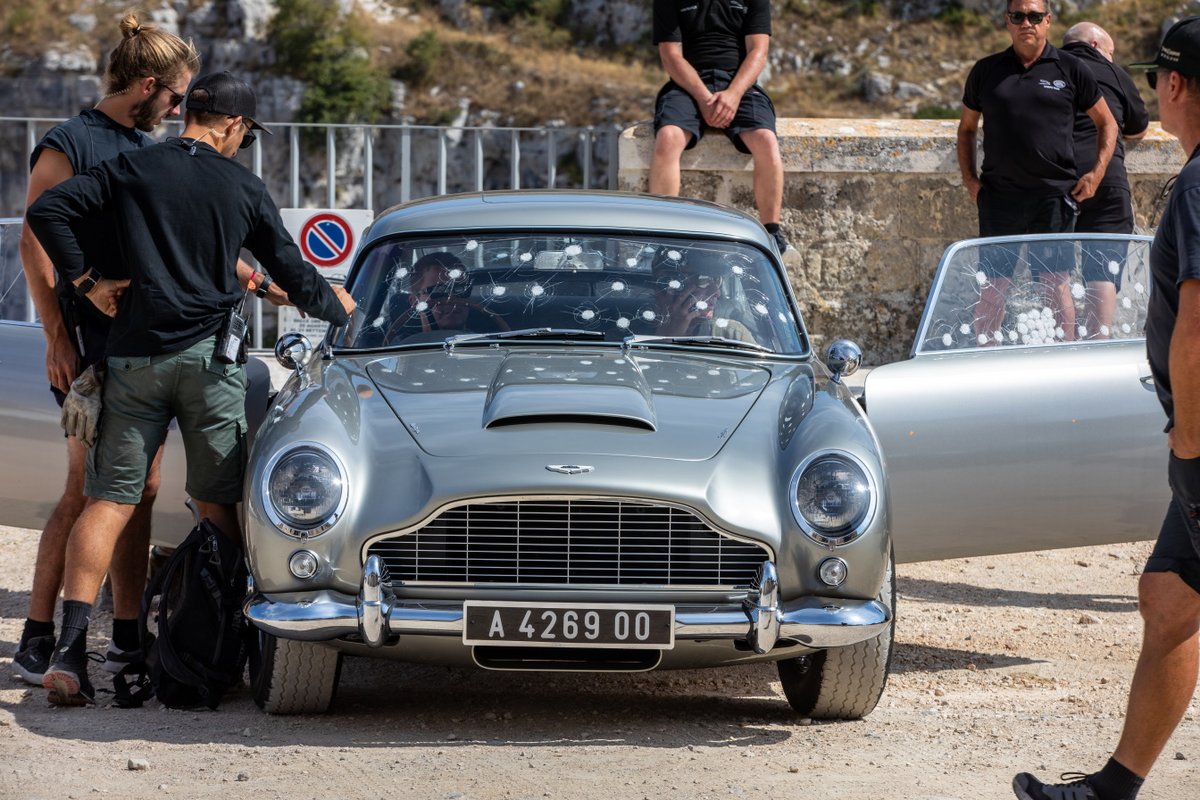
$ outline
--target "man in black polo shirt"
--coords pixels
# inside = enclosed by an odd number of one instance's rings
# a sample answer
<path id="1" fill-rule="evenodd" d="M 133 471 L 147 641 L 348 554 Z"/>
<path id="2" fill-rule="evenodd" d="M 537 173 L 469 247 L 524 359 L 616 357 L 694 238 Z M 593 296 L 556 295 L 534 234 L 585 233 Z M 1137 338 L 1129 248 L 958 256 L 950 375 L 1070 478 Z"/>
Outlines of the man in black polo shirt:
<path id="1" fill-rule="evenodd" d="M 121 155 L 46 191 L 27 212 L 28 221 L 61 277 L 114 318 L 107 346 L 103 417 L 97 441 L 88 453 L 85 494 L 92 499 L 71 531 L 66 556 L 62 630 L 43 680 L 52 704 L 82 705 L 96 701 L 87 673 L 86 640 L 90 609 L 120 534 L 142 493 L 150 457 L 159 447 L 173 418 L 177 421 L 187 460 L 187 491 L 202 513 L 237 543 L 241 541 L 236 505 L 241 499 L 247 431 L 244 410 L 246 383 L 243 367 L 218 347 L 218 334 L 228 313 L 245 297 L 236 269 L 240 249 L 247 248 L 270 272 L 301 311 L 334 324 L 344 324 L 355 304 L 342 288 L 333 288 L 303 259 L 261 180 L 232 158 L 254 140 L 256 100 L 250 87 L 226 72 L 199 78 L 187 93 L 186 127 L 181 137 Z M 116 282 L 89 265 L 75 233 L 78 221 L 99 215 L 111 223 L 112 244 L 130 271 L 128 286 L 114 303 Z M 164 183 L 178 188 L 163 192 Z"/>
<path id="2" fill-rule="evenodd" d="M 1093 74 L 1119 129 L 1115 150 L 1095 194 L 1081 203 L 1075 231 L 1082 232 L 1131 234 L 1135 228 L 1129 183 L 1124 163 L 1125 141 L 1135 141 L 1144 137 L 1148 127 L 1149 115 L 1137 89 L 1126 72 L 1112 63 L 1116 47 L 1110 35 L 1097 24 L 1085 21 L 1072 26 L 1064 35 L 1062 50 L 1080 59 Z M 1084 330 L 1087 338 L 1108 338 L 1117 303 L 1117 292 L 1121 285 L 1120 265 L 1124 262 L 1127 248 L 1123 245 L 1085 242 L 1082 247 L 1082 271 L 1087 290 Z M 1084 172 L 1091 169 L 1097 148 L 1097 129 L 1085 113 L 1077 113 L 1075 121 L 1074 146 L 1078 169 Z"/>
<path id="3" fill-rule="evenodd" d="M 1072 232 L 1079 203 L 1094 194 L 1115 147 L 1116 124 L 1092 75 L 1080 61 L 1055 49 L 1046 38 L 1051 19 L 1046 0 L 1010 0 L 1004 20 L 1013 43 L 1009 49 L 983 58 L 974 65 L 966 81 L 957 145 L 958 158 L 964 184 L 978 207 L 980 236 Z M 982 345 L 997 337 L 1004 318 L 1006 296 L 1016 264 L 1015 253 L 1007 248 L 992 248 L 983 266 L 989 280 L 982 287 L 976 318 L 976 332 Z M 1069 265 L 1048 259 L 1031 259 L 1031 265 L 1066 338 L 1074 338 L 1074 305 L 1068 281 Z M 1080 175 L 1074 155 L 1072 136 L 1076 111 L 1087 113 L 1099 130 L 1097 154 L 1092 169 Z M 982 175 L 976 173 L 976 143 L 981 117 L 986 121 Z"/>
<path id="4" fill-rule="evenodd" d="M 1167 416 L 1168 478 L 1173 493 L 1154 548 L 1139 581 L 1139 607 L 1144 623 L 1142 647 L 1132 682 L 1123 730 L 1115 752 L 1101 770 L 1065 784 L 1045 784 L 1026 772 L 1014 777 L 1013 790 L 1020 800 L 1132 800 L 1186 712 L 1196 688 L 1200 622 L 1200 158 L 1200 16 L 1177 22 L 1164 36 L 1156 60 L 1149 63 L 1148 83 L 1156 92 L 1163 129 L 1175 135 L 1189 157 L 1170 193 L 1150 253 L 1152 288 L 1146 326 L 1147 354 L 1156 392 Z"/>
<path id="5" fill-rule="evenodd" d="M 655 146 L 650 168 L 649 189 L 652 193 L 675 196 L 681 191 L 680 160 L 682 152 L 695 146 L 707 127 L 721 129 L 739 151 L 752 155 L 754 166 L 753 187 L 760 220 L 774 238 L 781 253 L 789 247 L 780 229 L 783 182 L 783 169 L 775 128 L 775 110 L 769 98 L 756 82 L 767 60 L 771 30 L 770 0 L 654 0 L 653 38 L 669 80 L 657 95 L 655 111 Z"/>

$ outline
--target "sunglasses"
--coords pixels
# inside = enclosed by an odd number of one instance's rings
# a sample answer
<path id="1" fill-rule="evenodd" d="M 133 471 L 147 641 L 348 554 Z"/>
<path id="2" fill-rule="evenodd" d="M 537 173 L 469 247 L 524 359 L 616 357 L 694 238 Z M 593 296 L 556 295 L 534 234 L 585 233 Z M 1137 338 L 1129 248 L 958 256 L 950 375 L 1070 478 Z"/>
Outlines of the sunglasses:
<path id="1" fill-rule="evenodd" d="M 164 82 L 159 82 L 159 90 L 169 93 L 171 101 L 170 108 L 178 107 L 184 102 L 186 95 L 181 93 L 177 92 Z"/>
<path id="2" fill-rule="evenodd" d="M 1027 19 L 1031 25 L 1036 26 L 1040 24 L 1049 16 L 1049 12 L 1007 12 L 1005 16 L 1010 23 L 1015 26 L 1021 26 Z"/>
<path id="3" fill-rule="evenodd" d="M 1146 80 L 1151 90 L 1155 90 L 1157 83 L 1157 70 L 1150 70 L 1145 73 Z"/>
<path id="4" fill-rule="evenodd" d="M 246 149 L 252 146 L 256 140 L 257 136 L 253 129 L 247 124 L 242 122 L 246 129 L 239 145 L 239 149 Z"/>

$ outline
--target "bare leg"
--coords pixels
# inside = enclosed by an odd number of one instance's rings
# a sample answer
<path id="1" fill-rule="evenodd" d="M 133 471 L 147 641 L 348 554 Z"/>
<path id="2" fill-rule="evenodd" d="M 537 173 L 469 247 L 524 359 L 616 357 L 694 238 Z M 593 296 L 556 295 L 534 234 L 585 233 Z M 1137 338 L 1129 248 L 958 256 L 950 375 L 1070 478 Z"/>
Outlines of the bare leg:
<path id="1" fill-rule="evenodd" d="M 1006 298 L 1011 282 L 1010 278 L 996 276 L 989 279 L 982 287 L 979 300 L 976 305 L 975 324 L 975 334 L 987 337 L 987 344 L 996 344 L 993 338 L 994 332 L 999 330 L 1004 320 Z"/>
<path id="2" fill-rule="evenodd" d="M 1070 280 L 1070 273 L 1064 272 L 1040 272 L 1038 280 L 1038 285 L 1046 305 L 1052 309 L 1057 326 L 1063 329 L 1065 340 L 1070 341 L 1076 339 L 1076 317 L 1074 301 L 1071 293 Z"/>
<path id="3" fill-rule="evenodd" d="M 1200 627 L 1200 595 L 1174 573 L 1145 573 L 1139 583 L 1139 603 L 1144 622 L 1143 643 L 1131 688 L 1123 732 L 1113 757 L 1128 769 L 1142 777 L 1147 775 L 1189 706 L 1196 685 L 1198 664 L 1198 631 Z"/>
<path id="4" fill-rule="evenodd" d="M 1111 329 L 1115 318 L 1117 298 L 1115 284 L 1107 281 L 1091 281 L 1087 283 L 1086 323 L 1089 339 L 1107 339 L 1111 337 Z"/>
<path id="5" fill-rule="evenodd" d="M 67 545 L 64 590 L 64 599 L 89 603 L 93 602 L 111 562 L 116 542 L 134 512 L 135 505 L 117 503 L 107 500 L 93 500 L 86 507 L 73 528 Z"/>
<path id="6" fill-rule="evenodd" d="M 238 518 L 236 505 L 211 503 L 196 501 L 201 517 L 208 519 L 229 537 L 241 544 L 242 539 L 240 522 Z"/>
<path id="7" fill-rule="evenodd" d="M 678 126 L 668 125 L 661 128 L 656 135 L 655 145 L 650 168 L 649 189 L 651 193 L 670 196 L 678 196 L 681 188 L 680 159 L 682 153 L 691 139 L 691 135 Z"/>
<path id="8" fill-rule="evenodd" d="M 112 579 L 113 591 L 113 619 L 133 619 L 138 618 L 147 578 L 152 509 L 161 481 L 161 465 L 163 450 L 161 444 L 150 466 L 141 500 L 134 508 L 133 513 L 116 543 L 109 571 Z"/>
<path id="9" fill-rule="evenodd" d="M 56 601 L 62 585 L 65 566 L 65 554 L 70 533 L 86 504 L 83 488 L 86 449 L 76 437 L 67 437 L 68 467 L 66 482 L 63 494 L 48 520 L 40 538 L 33 579 L 28 615 L 30 619 L 40 622 L 53 621 Z"/>
<path id="10" fill-rule="evenodd" d="M 754 169 L 753 181 L 756 204 L 760 220 L 764 224 L 780 222 L 784 179 L 783 165 L 775 132 L 765 129 L 742 132 L 741 139 L 753 155 Z"/>

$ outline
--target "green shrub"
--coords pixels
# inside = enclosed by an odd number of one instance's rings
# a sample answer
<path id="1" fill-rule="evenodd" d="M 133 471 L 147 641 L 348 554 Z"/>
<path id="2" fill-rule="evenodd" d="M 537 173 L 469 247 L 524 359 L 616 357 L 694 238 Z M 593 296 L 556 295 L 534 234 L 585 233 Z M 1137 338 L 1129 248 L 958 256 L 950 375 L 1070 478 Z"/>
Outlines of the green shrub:
<path id="1" fill-rule="evenodd" d="M 340 15 L 338 0 L 279 0 L 277 12 L 268 29 L 268 40 L 276 52 L 276 71 L 304 81 L 306 85 L 298 116 L 299 121 L 319 123 L 373 122 L 388 111 L 390 103 L 390 87 L 386 74 L 371 63 L 368 42 L 358 26 Z"/>
<path id="2" fill-rule="evenodd" d="M 940 105 L 927 105 L 917 108 L 913 113 L 913 119 L 959 119 L 961 110 L 958 108 Z"/>
<path id="3" fill-rule="evenodd" d="M 409 41 L 405 48 L 406 63 L 398 72 L 399 77 L 416 85 L 423 85 L 438 73 L 443 52 L 442 43 L 436 31 L 431 29 L 421 33 Z"/>

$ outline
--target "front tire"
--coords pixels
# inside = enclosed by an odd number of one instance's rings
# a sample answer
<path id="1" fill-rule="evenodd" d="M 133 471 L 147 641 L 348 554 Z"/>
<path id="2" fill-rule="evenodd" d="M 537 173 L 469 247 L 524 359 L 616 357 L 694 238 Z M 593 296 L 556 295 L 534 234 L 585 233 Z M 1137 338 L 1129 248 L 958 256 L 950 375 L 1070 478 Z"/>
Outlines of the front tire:
<path id="1" fill-rule="evenodd" d="M 317 643 L 281 638 L 259 631 L 256 658 L 252 659 L 251 685 L 254 702 L 267 713 L 278 714 L 322 713 L 328 710 L 335 694 L 340 675 L 342 654 L 338 651 Z"/>
<path id="2" fill-rule="evenodd" d="M 845 647 L 819 651 L 806 656 L 777 662 L 779 677 L 788 702 L 798 714 L 814 719 L 854 720 L 863 718 L 875 708 L 884 690 L 889 672 L 893 648 L 895 621 L 895 586 L 894 559 L 890 554 L 884 582 L 877 600 L 886 606 L 892 618 L 885 631 L 872 639 Z"/>

